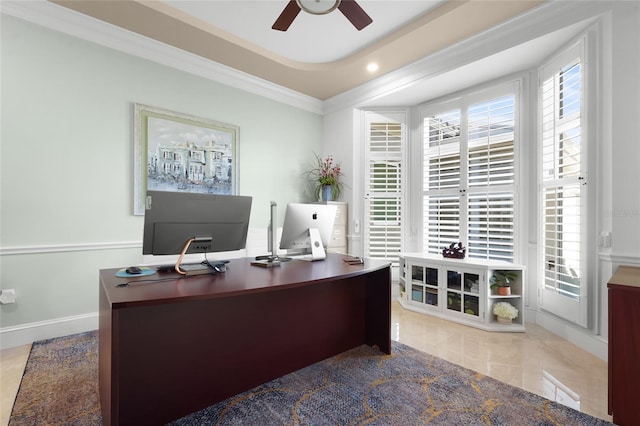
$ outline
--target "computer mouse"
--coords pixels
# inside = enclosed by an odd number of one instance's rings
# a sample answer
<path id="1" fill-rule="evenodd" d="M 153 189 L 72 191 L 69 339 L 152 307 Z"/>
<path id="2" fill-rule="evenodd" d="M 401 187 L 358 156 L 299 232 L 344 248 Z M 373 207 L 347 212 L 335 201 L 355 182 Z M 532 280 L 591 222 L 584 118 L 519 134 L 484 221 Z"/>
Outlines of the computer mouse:
<path id="1" fill-rule="evenodd" d="M 135 266 L 131 266 L 126 269 L 126 272 L 129 274 L 140 274 L 142 271 L 139 267 Z"/>

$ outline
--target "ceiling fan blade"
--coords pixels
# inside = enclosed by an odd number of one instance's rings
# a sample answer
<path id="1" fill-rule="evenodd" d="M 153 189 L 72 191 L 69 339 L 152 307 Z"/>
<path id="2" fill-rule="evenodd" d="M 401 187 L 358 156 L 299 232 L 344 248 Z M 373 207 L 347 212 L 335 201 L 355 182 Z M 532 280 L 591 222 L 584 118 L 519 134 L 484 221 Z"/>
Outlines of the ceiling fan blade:
<path id="1" fill-rule="evenodd" d="M 292 23 L 300 11 L 301 10 L 296 1 L 297 0 L 290 0 L 288 4 L 285 7 L 282 12 L 273 25 L 271 29 L 282 31 L 286 31 Z"/>
<path id="2" fill-rule="evenodd" d="M 345 16 L 356 28 L 357 30 L 361 30 L 371 23 L 372 23 L 372 18 L 357 4 L 355 0 L 342 0 L 339 5 L 338 8 Z"/>

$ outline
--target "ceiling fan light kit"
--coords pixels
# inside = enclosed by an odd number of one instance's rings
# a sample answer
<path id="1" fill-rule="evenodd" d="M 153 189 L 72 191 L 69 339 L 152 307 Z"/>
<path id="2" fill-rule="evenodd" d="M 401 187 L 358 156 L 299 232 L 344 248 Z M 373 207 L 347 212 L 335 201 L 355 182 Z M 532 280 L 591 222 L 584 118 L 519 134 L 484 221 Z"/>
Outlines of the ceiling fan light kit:
<path id="1" fill-rule="evenodd" d="M 296 0 L 296 2 L 301 9 L 311 14 L 320 15 L 329 13 L 337 8 L 340 4 L 342 0 Z"/>
<path id="2" fill-rule="evenodd" d="M 343 14 L 354 26 L 357 30 L 361 30 L 372 22 L 372 18 L 357 4 L 355 0 L 290 0 L 287 4 L 282 12 L 273 25 L 271 29 L 282 31 L 287 31 L 287 30 L 301 10 L 314 15 L 322 15 L 327 14 L 338 8 Z"/>

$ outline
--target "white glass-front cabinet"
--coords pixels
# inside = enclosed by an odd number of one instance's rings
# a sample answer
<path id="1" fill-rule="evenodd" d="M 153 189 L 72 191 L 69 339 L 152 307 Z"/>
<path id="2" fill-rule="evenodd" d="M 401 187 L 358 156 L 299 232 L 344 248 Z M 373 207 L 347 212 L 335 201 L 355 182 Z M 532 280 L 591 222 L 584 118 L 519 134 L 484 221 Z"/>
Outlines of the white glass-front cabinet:
<path id="1" fill-rule="evenodd" d="M 524 266 L 500 261 L 490 261 L 475 259 L 453 259 L 445 258 L 440 255 L 413 253 L 402 253 L 399 258 L 400 274 L 399 278 L 400 294 L 399 303 L 406 309 L 436 316 L 490 331 L 525 331 L 523 298 L 525 286 Z M 499 302 L 507 302 L 519 311 L 517 317 L 505 324 L 504 318 L 500 323 L 493 311 L 493 305 Z M 492 275 L 504 276 L 505 272 L 509 276 L 510 295 L 499 295 L 497 289 L 491 289 L 490 284 Z"/>

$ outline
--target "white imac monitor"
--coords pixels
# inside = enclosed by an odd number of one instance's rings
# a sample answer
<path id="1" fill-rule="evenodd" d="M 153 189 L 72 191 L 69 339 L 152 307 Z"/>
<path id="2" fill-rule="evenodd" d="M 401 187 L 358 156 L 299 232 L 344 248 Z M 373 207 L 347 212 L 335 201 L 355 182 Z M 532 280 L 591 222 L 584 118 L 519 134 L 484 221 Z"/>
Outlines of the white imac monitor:
<path id="1" fill-rule="evenodd" d="M 286 208 L 280 244 L 280 249 L 291 251 L 293 255 L 301 254 L 300 259 L 309 260 L 321 260 L 326 258 L 326 254 L 325 250 L 330 241 L 337 212 L 337 206 L 333 205 L 317 204 L 309 204 L 289 203 Z"/>

